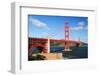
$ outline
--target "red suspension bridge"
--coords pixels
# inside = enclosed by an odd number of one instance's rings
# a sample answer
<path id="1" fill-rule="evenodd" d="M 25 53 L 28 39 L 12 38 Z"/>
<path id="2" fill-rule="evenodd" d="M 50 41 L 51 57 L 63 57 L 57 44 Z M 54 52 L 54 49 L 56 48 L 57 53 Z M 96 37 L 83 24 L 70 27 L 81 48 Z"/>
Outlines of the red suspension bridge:
<path id="1" fill-rule="evenodd" d="M 28 51 L 29 55 L 30 56 L 31 56 L 33 52 L 32 49 L 35 48 L 40 48 L 41 52 L 45 53 L 49 53 L 50 51 L 50 42 L 59 42 L 63 43 L 64 49 L 64 51 L 70 50 L 70 46 L 74 46 L 78 44 L 79 46 L 80 44 L 80 39 L 78 39 L 78 41 L 71 40 L 70 37 L 70 31 L 69 33 L 70 30 L 69 29 L 68 22 L 65 22 L 64 25 L 64 39 L 60 39 L 58 40 L 59 39 L 55 39 L 41 38 L 29 38 L 28 41 L 28 47 L 29 53 Z"/>

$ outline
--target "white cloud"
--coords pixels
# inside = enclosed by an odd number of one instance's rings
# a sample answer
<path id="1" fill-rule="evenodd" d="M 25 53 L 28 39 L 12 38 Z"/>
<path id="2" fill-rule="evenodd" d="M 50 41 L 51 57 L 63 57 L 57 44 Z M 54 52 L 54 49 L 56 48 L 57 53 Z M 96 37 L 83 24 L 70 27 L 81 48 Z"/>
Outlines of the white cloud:
<path id="1" fill-rule="evenodd" d="M 70 27 L 70 30 L 75 30 L 75 31 L 84 29 L 87 30 L 89 28 L 85 27 L 85 23 L 83 22 L 78 22 L 77 26 L 78 25 L 77 27 Z"/>
<path id="2" fill-rule="evenodd" d="M 82 20 L 81 22 L 78 22 L 78 26 L 79 26 L 83 27 L 85 24 Z"/>
<path id="3" fill-rule="evenodd" d="M 33 25 L 39 28 L 48 28 L 46 23 L 43 22 L 37 19 L 32 18 L 31 20 Z"/>
<path id="4" fill-rule="evenodd" d="M 69 29 L 71 30 L 75 30 L 75 31 L 83 29 L 83 27 L 73 27 Z"/>

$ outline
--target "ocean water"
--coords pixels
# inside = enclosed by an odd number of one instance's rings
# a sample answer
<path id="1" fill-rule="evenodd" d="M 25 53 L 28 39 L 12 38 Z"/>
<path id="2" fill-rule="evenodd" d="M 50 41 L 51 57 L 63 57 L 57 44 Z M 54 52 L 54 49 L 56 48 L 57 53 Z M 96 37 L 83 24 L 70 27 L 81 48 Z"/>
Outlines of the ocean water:
<path id="1" fill-rule="evenodd" d="M 84 58 L 88 58 L 88 47 L 87 46 L 81 47 L 71 47 L 71 50 L 73 51 L 69 51 L 65 52 L 64 49 L 64 47 L 56 47 L 52 46 L 54 47 L 50 47 L 50 52 L 53 53 L 62 53 L 63 54 L 63 58 L 66 59 L 66 58 L 69 59 L 73 59 Z"/>

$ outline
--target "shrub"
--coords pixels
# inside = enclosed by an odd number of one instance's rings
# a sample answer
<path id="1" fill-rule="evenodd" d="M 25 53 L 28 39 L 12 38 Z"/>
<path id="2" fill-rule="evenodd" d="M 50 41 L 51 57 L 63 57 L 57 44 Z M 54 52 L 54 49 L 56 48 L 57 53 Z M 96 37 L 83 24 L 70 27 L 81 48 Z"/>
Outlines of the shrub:
<path id="1" fill-rule="evenodd" d="M 27 59 L 30 60 L 44 60 L 48 59 L 44 56 L 39 54 L 34 55 L 36 56 L 31 56 Z"/>

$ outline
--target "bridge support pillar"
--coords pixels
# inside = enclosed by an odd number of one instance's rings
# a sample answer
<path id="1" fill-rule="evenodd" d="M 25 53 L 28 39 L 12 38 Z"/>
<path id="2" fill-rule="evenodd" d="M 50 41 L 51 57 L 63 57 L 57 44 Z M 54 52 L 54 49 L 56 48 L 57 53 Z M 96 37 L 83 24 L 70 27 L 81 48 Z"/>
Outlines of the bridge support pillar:
<path id="1" fill-rule="evenodd" d="M 48 38 L 47 44 L 47 48 L 48 52 L 46 53 L 50 53 L 50 39 Z"/>

